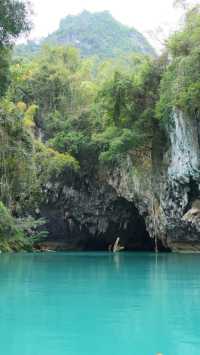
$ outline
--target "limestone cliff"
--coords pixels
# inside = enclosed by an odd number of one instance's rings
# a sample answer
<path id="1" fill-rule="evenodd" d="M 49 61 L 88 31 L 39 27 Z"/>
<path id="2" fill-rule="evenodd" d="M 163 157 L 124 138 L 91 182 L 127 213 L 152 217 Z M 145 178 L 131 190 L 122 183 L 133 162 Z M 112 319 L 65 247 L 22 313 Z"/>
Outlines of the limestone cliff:
<path id="1" fill-rule="evenodd" d="M 116 238 L 119 236 L 127 250 L 151 250 L 153 246 L 153 242 L 149 237 L 146 228 L 144 220 L 139 214 L 138 210 L 132 201 L 128 201 L 125 197 L 119 196 L 116 190 L 105 181 L 99 180 L 98 176 L 94 177 L 81 175 L 73 177 L 71 181 L 65 180 L 56 184 L 49 184 L 46 188 L 45 194 L 46 200 L 41 209 L 41 213 L 48 221 L 47 228 L 49 231 L 48 246 L 58 249 L 89 250 L 108 250 L 110 246 L 114 245 Z"/>
<path id="2" fill-rule="evenodd" d="M 135 202 L 140 214 L 145 218 L 147 228 L 151 237 L 162 241 L 163 245 L 175 251 L 177 250 L 196 251 L 200 250 L 200 125 L 196 118 L 191 118 L 187 117 L 180 112 L 176 111 L 171 118 L 171 122 L 166 129 L 167 136 L 169 141 L 165 140 L 159 132 L 154 140 L 152 148 L 152 156 L 146 159 L 146 170 L 144 163 L 140 160 L 137 164 L 133 157 L 129 156 L 126 162 L 116 169 L 110 177 L 109 182 L 118 192 L 119 195 Z"/>
<path id="3" fill-rule="evenodd" d="M 45 196 L 46 200 L 41 210 L 41 214 L 49 220 L 48 228 L 50 233 L 50 240 L 64 241 L 66 249 L 96 249 L 105 250 L 113 243 L 118 235 L 127 250 L 150 250 L 166 248 L 175 251 L 179 250 L 194 251 L 200 251 L 200 127 L 199 122 L 194 118 L 189 118 L 176 110 L 171 118 L 171 122 L 164 131 L 157 129 L 152 145 L 141 151 L 129 152 L 127 158 L 122 160 L 115 168 L 96 171 L 93 175 L 89 174 L 64 177 L 62 181 L 46 186 Z"/>

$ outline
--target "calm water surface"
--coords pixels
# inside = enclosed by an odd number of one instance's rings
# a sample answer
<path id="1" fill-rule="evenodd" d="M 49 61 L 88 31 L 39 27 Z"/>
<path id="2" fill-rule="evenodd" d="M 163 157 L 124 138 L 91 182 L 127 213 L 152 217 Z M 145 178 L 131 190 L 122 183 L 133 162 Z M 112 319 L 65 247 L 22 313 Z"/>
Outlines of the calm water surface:
<path id="1" fill-rule="evenodd" d="M 60 254 L 34 254 L 0 255 L 0 354 L 5 355 L 154 355 L 159 351 L 166 355 L 200 355 L 200 255 L 179 255 L 165 254 L 159 255 L 157 259 L 154 254 L 146 254 L 124 253 L 115 255 L 106 253 L 68 253 Z"/>

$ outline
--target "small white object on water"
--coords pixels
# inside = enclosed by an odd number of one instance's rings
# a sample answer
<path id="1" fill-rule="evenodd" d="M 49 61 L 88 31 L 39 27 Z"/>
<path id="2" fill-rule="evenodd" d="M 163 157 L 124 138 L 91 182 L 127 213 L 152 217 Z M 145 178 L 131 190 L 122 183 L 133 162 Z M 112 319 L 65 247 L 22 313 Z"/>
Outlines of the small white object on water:
<path id="1" fill-rule="evenodd" d="M 120 239 L 118 236 L 113 247 L 113 251 L 114 253 L 119 252 L 125 249 L 124 248 L 124 247 L 120 245 Z"/>

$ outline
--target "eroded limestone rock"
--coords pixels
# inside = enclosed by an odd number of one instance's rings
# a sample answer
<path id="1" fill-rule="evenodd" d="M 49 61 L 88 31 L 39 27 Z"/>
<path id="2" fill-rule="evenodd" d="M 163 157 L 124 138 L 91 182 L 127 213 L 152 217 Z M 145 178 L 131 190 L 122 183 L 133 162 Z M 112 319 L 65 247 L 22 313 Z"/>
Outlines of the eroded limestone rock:
<path id="1" fill-rule="evenodd" d="M 171 116 L 171 121 L 165 132 L 157 128 L 152 145 L 145 150 L 130 152 L 115 168 L 96 171 L 94 175 L 66 176 L 60 181 L 53 184 L 49 183 L 45 188 L 45 201 L 40 213 L 49 220 L 48 227 L 50 234 L 50 239 L 60 239 L 77 249 L 107 249 L 119 236 L 125 248 L 153 250 L 155 245 L 162 247 L 169 248 L 174 251 L 199 251 L 200 242 L 200 123 L 195 117 L 190 118 L 178 111 Z"/>

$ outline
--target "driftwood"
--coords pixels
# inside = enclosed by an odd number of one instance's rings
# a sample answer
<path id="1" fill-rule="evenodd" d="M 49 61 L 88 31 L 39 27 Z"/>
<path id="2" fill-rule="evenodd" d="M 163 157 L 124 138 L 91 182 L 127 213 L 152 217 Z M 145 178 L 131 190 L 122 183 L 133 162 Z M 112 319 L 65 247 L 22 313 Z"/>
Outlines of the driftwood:
<path id="1" fill-rule="evenodd" d="M 124 247 L 120 245 L 120 238 L 118 237 L 115 242 L 114 246 L 113 247 L 113 253 L 119 252 L 125 249 L 124 248 Z"/>

